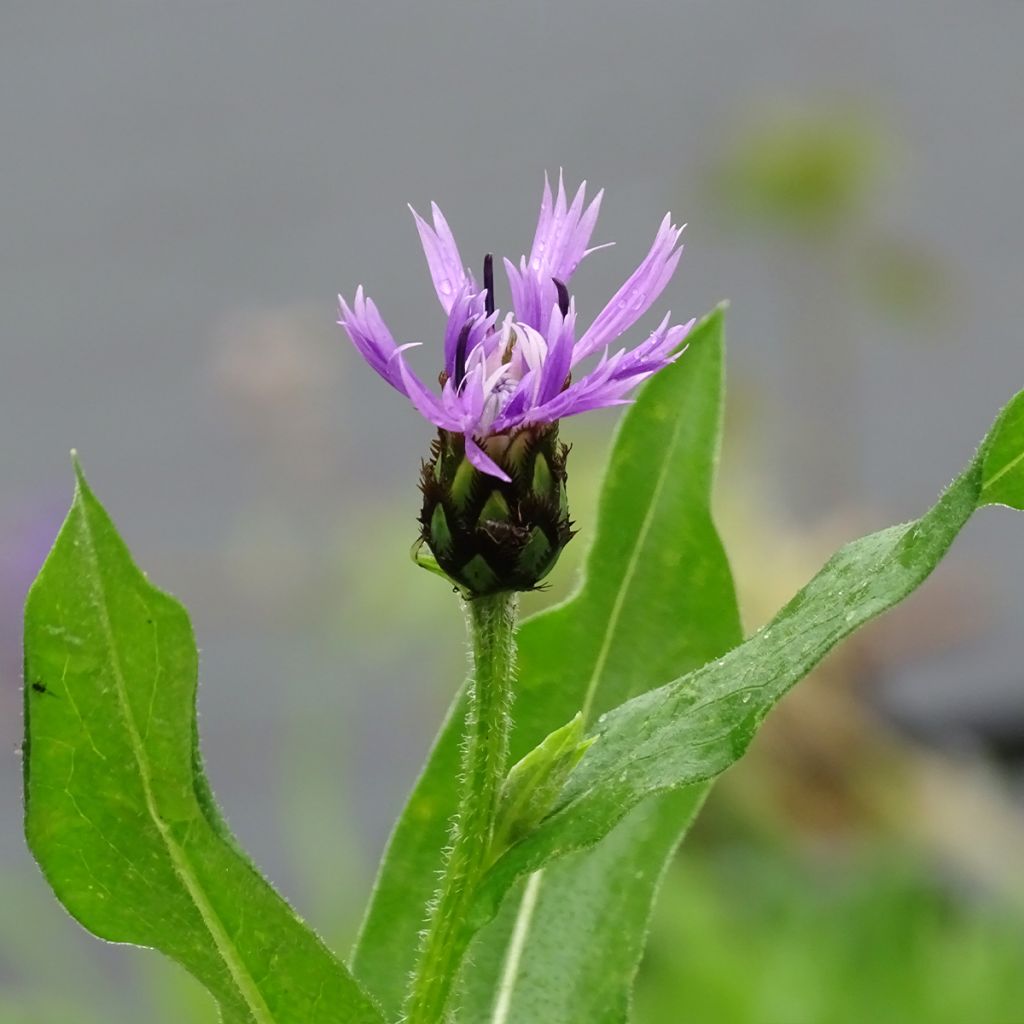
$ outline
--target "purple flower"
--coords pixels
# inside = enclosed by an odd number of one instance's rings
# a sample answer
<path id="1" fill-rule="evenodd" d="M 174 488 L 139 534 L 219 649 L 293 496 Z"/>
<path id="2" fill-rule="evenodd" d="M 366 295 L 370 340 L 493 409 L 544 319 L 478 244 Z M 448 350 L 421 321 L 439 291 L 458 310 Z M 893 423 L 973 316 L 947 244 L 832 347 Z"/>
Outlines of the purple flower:
<path id="1" fill-rule="evenodd" d="M 588 247 L 604 192 L 585 205 L 585 182 L 569 204 L 561 176 L 556 198 L 546 177 L 540 215 L 530 254 L 517 264 L 504 260 L 511 293 L 511 311 L 503 315 L 494 307 L 493 258 L 486 256 L 482 287 L 465 267 L 453 235 L 440 209 L 432 203 L 432 225 L 412 210 L 438 298 L 448 318 L 444 338 L 444 370 L 440 395 L 428 389 L 406 363 L 405 351 L 420 343 L 397 345 L 374 304 L 359 287 L 351 306 L 339 296 L 340 322 L 365 360 L 430 422 L 445 431 L 464 435 L 466 455 L 477 470 L 506 482 L 510 478 L 485 450 L 490 438 L 601 407 L 624 404 L 634 387 L 681 355 L 680 345 L 694 322 L 669 327 L 670 315 L 641 343 L 632 348 L 609 348 L 653 305 L 672 276 L 683 250 L 678 243 L 681 230 L 664 217 L 649 253 L 585 331 L 577 337 L 575 303 L 567 285 L 583 258 L 602 246 Z M 601 353 L 586 371 L 577 368 L 582 359 Z"/>

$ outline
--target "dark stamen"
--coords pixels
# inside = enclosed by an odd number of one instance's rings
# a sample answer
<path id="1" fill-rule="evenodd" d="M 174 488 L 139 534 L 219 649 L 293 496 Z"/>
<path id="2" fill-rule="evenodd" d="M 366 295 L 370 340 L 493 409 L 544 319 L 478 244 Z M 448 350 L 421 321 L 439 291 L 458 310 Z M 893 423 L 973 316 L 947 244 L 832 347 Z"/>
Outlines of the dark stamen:
<path id="1" fill-rule="evenodd" d="M 568 289 L 565 283 L 556 278 L 551 278 L 557 289 L 559 308 L 563 317 L 568 315 L 570 302 Z"/>
<path id="2" fill-rule="evenodd" d="M 471 328 L 471 323 L 467 322 L 462 329 L 458 338 L 455 353 L 454 380 L 456 389 L 460 388 L 466 374 L 466 362 L 468 341 Z"/>
<path id="3" fill-rule="evenodd" d="M 483 277 L 485 293 L 485 307 L 486 313 L 489 317 L 494 312 L 495 308 L 493 274 L 493 254 L 485 254 L 484 263 Z"/>

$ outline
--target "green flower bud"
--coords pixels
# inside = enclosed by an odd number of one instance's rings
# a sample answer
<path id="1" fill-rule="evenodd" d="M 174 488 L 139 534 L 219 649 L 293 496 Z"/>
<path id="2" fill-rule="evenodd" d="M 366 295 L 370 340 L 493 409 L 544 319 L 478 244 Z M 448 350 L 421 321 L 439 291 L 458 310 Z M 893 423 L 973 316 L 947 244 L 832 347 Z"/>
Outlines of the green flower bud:
<path id="1" fill-rule="evenodd" d="M 570 774 L 597 737 L 583 739 L 583 714 L 578 713 L 570 722 L 550 734 L 535 748 L 511 768 L 501 788 L 495 826 L 492 837 L 490 858 L 492 862 L 505 850 L 536 828 L 551 809 Z"/>
<path id="2" fill-rule="evenodd" d="M 507 482 L 476 470 L 465 455 L 465 439 L 461 434 L 440 430 L 422 470 L 423 505 L 419 520 L 422 532 L 412 551 L 418 564 L 444 575 L 469 597 L 508 591 L 534 590 L 550 571 L 573 534 L 568 514 L 565 465 L 569 447 L 558 442 L 557 424 L 533 426 L 488 438 L 482 447 L 511 479 Z"/>

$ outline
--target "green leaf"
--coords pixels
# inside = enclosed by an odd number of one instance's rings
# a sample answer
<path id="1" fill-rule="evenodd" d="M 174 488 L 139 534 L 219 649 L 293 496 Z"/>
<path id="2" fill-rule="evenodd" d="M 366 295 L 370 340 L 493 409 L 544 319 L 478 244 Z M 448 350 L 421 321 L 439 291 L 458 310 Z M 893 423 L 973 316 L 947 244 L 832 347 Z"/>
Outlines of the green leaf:
<path id="1" fill-rule="evenodd" d="M 382 1024 L 382 1017 L 344 968 L 246 859 L 223 823 L 201 769 L 194 712 L 198 657 L 188 615 L 179 603 L 148 584 L 76 465 L 78 480 L 74 501 L 53 549 L 30 592 L 26 610 L 26 712 L 25 773 L 26 833 L 32 851 L 61 902 L 84 926 L 105 940 L 158 948 L 194 974 L 218 1001 L 224 1020 L 236 1024 Z"/>
<path id="2" fill-rule="evenodd" d="M 935 568 L 963 526 L 980 505 L 1016 499 L 1001 483 L 1011 476 L 1024 451 L 1024 395 L 1021 391 L 1004 410 L 967 469 L 922 519 L 881 531 L 847 545 L 757 634 L 721 659 L 615 709 L 599 720 L 595 742 L 569 780 L 554 810 L 543 824 L 496 863 L 478 891 L 477 924 L 492 917 L 514 881 L 555 858 L 596 843 L 614 827 L 629 809 L 654 794 L 712 779 L 741 757 L 769 709 L 843 638 L 911 593 Z"/>
<path id="3" fill-rule="evenodd" d="M 491 859 L 494 860 L 514 843 L 532 831 L 549 813 L 572 771 L 579 762 L 593 740 L 585 740 L 582 714 L 578 713 L 569 723 L 554 731 L 509 770 L 501 788 L 491 842 Z"/>
<path id="4" fill-rule="evenodd" d="M 513 758 L 523 757 L 582 708 L 594 715 L 719 655 L 741 639 L 731 576 L 708 510 L 721 419 L 722 313 L 718 310 L 693 330 L 688 353 L 649 382 L 620 425 L 601 500 L 599 521 L 583 582 L 570 601 L 525 623 L 520 632 L 520 669 L 514 713 Z M 559 929 L 519 928 L 514 969 L 515 1011 L 509 1020 L 599 1020 L 604 1006 L 624 1002 L 641 952 L 651 902 L 664 860 L 673 849 L 702 792 L 658 796 L 615 836 L 571 865 L 559 866 L 526 905 L 535 924 L 557 919 Z M 354 972 L 389 1010 L 399 1009 L 425 902 L 431 897 L 454 801 L 464 706 L 457 700 L 392 838 L 352 962 Z M 476 941 L 465 983 L 463 1015 L 467 1020 L 489 1020 L 519 906 L 509 900 L 509 921 L 498 922 Z M 559 1016 L 558 1004 L 549 1000 L 550 1016 L 534 1015 L 556 976 L 564 991 L 578 993 L 573 1017 Z"/>
<path id="5" fill-rule="evenodd" d="M 1015 401 L 1010 403 L 993 428 L 984 458 L 983 481 L 980 502 L 984 504 L 1000 504 L 1024 511 L 1024 445 L 1021 440 L 1024 436 L 1024 403 Z"/>

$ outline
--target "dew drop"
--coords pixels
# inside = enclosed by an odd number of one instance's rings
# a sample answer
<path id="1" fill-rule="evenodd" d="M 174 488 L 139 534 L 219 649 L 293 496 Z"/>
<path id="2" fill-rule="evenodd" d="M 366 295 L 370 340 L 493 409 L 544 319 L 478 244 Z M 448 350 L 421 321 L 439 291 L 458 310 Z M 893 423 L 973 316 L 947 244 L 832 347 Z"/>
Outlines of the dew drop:
<path id="1" fill-rule="evenodd" d="M 439 282 L 440 291 L 445 295 L 450 295 L 452 292 L 452 287 L 451 283 L 448 279 L 444 279 Z"/>

